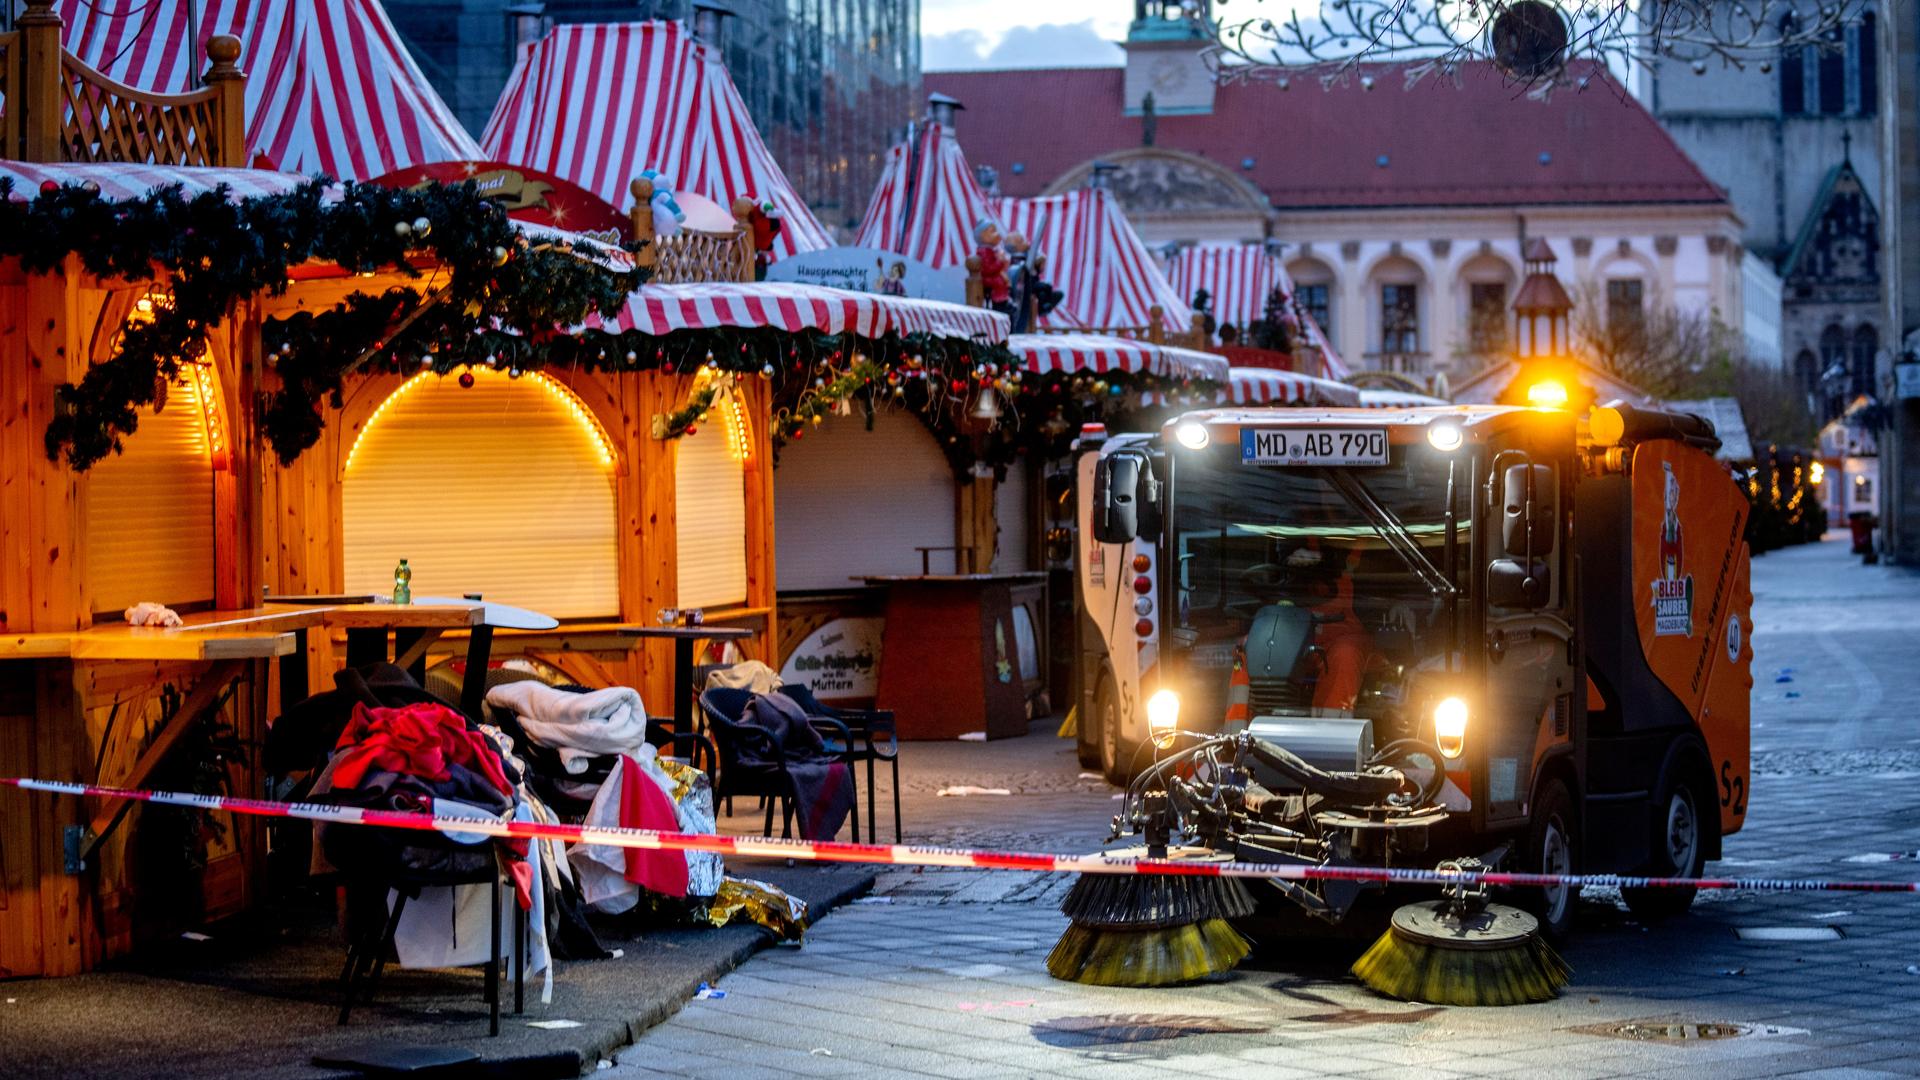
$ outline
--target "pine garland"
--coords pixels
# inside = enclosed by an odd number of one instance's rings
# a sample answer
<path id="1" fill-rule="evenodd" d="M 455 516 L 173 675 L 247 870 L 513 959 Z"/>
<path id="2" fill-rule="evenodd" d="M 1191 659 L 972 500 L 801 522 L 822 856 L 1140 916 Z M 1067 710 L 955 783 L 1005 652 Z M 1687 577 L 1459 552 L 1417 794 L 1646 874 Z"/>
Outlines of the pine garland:
<path id="1" fill-rule="evenodd" d="M 120 448 L 162 382 L 205 355 L 208 333 L 250 296 L 287 290 L 292 268 L 310 261 L 335 264 L 350 272 L 400 272 L 418 280 L 376 295 L 356 291 L 332 308 L 268 321 L 262 341 L 278 384 L 262 395 L 257 420 L 267 444 L 287 463 L 318 442 L 328 408 L 341 406 L 345 380 L 354 373 L 438 371 L 489 365 L 515 372 L 559 365 L 589 371 L 646 371 L 690 375 L 704 369 L 771 381 L 775 446 L 800 439 L 831 414 L 898 408 L 914 412 L 934 431 L 957 473 L 984 462 L 1000 473 L 1021 457 L 1063 455 L 1086 421 L 1117 422 L 1157 392 L 1171 405 L 1211 403 L 1217 383 L 1118 371 L 1102 375 L 1031 375 L 1008 348 L 922 334 L 871 340 L 848 335 L 798 335 L 769 328 L 719 328 L 660 336 L 592 330 L 567 333 L 595 312 L 611 317 L 645 278 L 645 271 L 620 272 L 564 249 L 528 244 L 496 205 L 465 184 L 398 190 L 369 185 L 313 181 L 283 195 L 231 201 L 225 189 L 188 197 L 176 186 L 132 200 L 110 201 L 88 186 L 45 187 L 32 202 L 14 202 L 0 179 L 0 256 L 17 256 L 28 272 L 52 272 L 71 254 L 92 274 L 141 281 L 157 277 L 167 293 L 148 320 L 129 322 L 110 357 L 58 392 L 58 410 L 45 435 L 47 452 L 81 471 Z M 663 438 L 692 432 L 717 401 L 718 385 L 708 383 L 663 421 Z M 993 394 L 998 416 L 976 416 L 983 391 Z M 409 267 L 416 258 L 434 267 L 424 275 Z"/>
<path id="2" fill-rule="evenodd" d="M 421 256 L 433 264 L 434 303 L 421 310 L 421 289 L 395 290 L 379 298 L 357 293 L 333 309 L 270 324 L 267 338 L 283 385 L 268 395 L 261 417 L 264 436 L 283 461 L 291 461 L 319 438 L 323 402 L 338 403 L 343 381 L 376 346 L 399 350 L 449 343 L 448 364 L 479 356 L 496 337 L 517 337 L 521 354 L 530 359 L 552 327 L 578 324 L 591 311 L 611 314 L 642 281 L 642 272 L 618 273 L 559 249 L 528 247 L 499 208 L 466 184 L 405 190 L 348 183 L 329 199 L 330 183 L 318 179 L 285 194 L 232 201 L 224 188 L 190 197 L 173 185 L 131 200 L 107 201 L 94 185 L 45 186 L 31 202 L 13 201 L 10 184 L 0 180 L 0 256 L 17 256 L 29 272 L 53 272 L 70 253 L 92 274 L 140 281 L 157 276 L 167 295 L 149 321 L 127 325 L 110 357 L 58 392 L 58 410 L 45 436 L 47 452 L 82 471 L 113 451 L 137 428 L 137 409 L 154 401 L 158 384 L 205 354 L 208 333 L 251 295 L 286 291 L 291 268 L 311 260 L 336 264 L 350 272 L 396 271 L 419 278 L 408 259 Z"/>

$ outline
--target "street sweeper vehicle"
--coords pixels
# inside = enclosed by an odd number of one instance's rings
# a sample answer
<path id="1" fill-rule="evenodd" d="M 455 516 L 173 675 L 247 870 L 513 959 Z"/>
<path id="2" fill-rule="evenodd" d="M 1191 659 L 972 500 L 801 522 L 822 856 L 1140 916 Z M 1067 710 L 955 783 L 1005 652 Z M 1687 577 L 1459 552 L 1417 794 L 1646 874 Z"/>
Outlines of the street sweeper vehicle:
<path id="1" fill-rule="evenodd" d="M 1617 405 L 1580 418 L 1564 410 L 1516 407 L 1214 410 L 1181 415 L 1157 433 L 1083 438 L 1078 463 L 1077 700 L 1082 757 L 1126 788 L 1114 832 L 1174 858 L 1330 867 L 1468 870 L 1696 877 L 1747 814 L 1751 622 L 1745 498 L 1718 461 L 1712 425 L 1697 417 Z M 1228 924 L 1277 899 L 1336 924 L 1377 881 L 1147 877 L 1097 881 L 1087 874 L 1066 901 L 1073 926 L 1048 964 L 1062 978 L 1144 985 L 1184 980 L 1235 964 L 1246 948 Z M 1565 976 L 1544 941 L 1569 930 L 1576 894 L 1560 885 L 1512 890 L 1519 911 L 1465 886 L 1395 912 L 1390 932 L 1355 971 L 1390 994 L 1473 1003 L 1546 997 Z M 1691 889 L 1640 885 L 1622 891 L 1642 918 L 1676 914 L 1691 904 Z"/>

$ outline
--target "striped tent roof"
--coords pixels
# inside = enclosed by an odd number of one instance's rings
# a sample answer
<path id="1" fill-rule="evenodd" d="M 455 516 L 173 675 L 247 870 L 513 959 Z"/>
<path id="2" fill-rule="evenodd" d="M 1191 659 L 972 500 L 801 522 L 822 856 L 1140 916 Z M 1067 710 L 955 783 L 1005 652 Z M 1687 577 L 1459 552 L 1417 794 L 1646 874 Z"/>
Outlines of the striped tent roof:
<path id="1" fill-rule="evenodd" d="M 1229 366 L 1223 357 L 1198 351 L 1161 346 L 1143 340 L 1105 335 L 1070 333 L 1014 334 L 1008 339 L 1007 346 L 1023 360 L 1026 371 L 1038 374 L 1123 371 L 1128 372 L 1149 372 L 1160 376 L 1204 378 L 1222 382 L 1227 376 Z"/>
<path id="2" fill-rule="evenodd" d="M 1233 404 L 1306 404 L 1336 406 L 1353 406 L 1361 403 L 1360 392 L 1348 384 L 1276 369 L 1236 367 L 1231 369 L 1227 396 Z"/>
<path id="3" fill-rule="evenodd" d="M 754 328 L 770 327 L 789 332 L 851 333 L 868 338 L 921 333 L 998 345 L 1008 340 L 1008 318 L 994 311 L 946 302 L 912 299 L 787 282 L 649 284 L 630 295 L 624 308 L 607 320 L 593 315 L 575 331 L 598 330 L 613 333 L 635 331 L 657 337 L 681 330 L 723 327 Z"/>
<path id="4" fill-rule="evenodd" d="M 1281 261 L 1260 244 L 1210 244 L 1185 247 L 1176 253 L 1168 266 L 1168 277 L 1178 294 L 1190 301 L 1203 288 L 1209 293 L 1211 310 L 1218 324 L 1243 328 L 1264 317 L 1266 298 L 1276 286 L 1291 296 L 1294 286 Z M 1352 373 L 1310 315 L 1303 314 L 1303 323 L 1308 340 L 1322 351 L 1328 377 L 1343 378 Z"/>
<path id="5" fill-rule="evenodd" d="M 205 194 L 225 186 L 230 201 L 285 194 L 308 182 L 306 176 L 260 169 L 187 167 L 120 163 L 78 163 L 38 164 L 0 159 L 0 178 L 11 181 L 10 199 L 18 202 L 36 199 L 44 185 L 94 185 L 103 199 L 113 201 L 136 200 L 157 189 L 178 185 L 188 197 Z"/>
<path id="6" fill-rule="evenodd" d="M 789 182 L 751 122 L 745 104 L 718 57 L 678 22 L 651 21 L 615 24 L 560 25 L 523 49 L 483 134 L 484 157 L 550 171 L 623 208 L 630 203 L 629 183 L 647 168 L 659 171 L 676 189 L 702 194 L 726 205 L 741 195 L 774 203 L 784 211 L 785 223 L 774 250 L 775 257 L 830 247 L 833 240 Z"/>
<path id="7" fill-rule="evenodd" d="M 962 265 L 974 249 L 973 232 L 976 223 L 993 213 L 950 129 L 929 122 L 911 141 L 891 147 L 856 239 L 856 245 L 896 252 L 940 268 Z"/>
<path id="8" fill-rule="evenodd" d="M 1063 194 L 1026 199 L 1002 198 L 989 201 L 994 214 L 1008 232 L 1021 232 L 1047 260 L 1045 275 L 1066 297 L 1052 315 L 1042 320 L 1042 326 L 1071 326 L 1095 329 L 1146 326 L 1151 320 L 1150 308 L 1160 306 L 1164 325 L 1175 332 L 1186 332 L 1192 321 L 1191 309 L 1167 279 L 1109 191 L 1096 189 L 1080 189 Z"/>
<path id="9" fill-rule="evenodd" d="M 1191 309 L 1166 278 L 1112 196 L 1106 191 L 1086 190 L 1033 198 L 988 198 L 980 188 L 952 131 L 930 122 L 910 142 L 892 148 L 859 230 L 857 245 L 896 252 L 941 268 L 962 265 L 975 248 L 973 229 L 982 218 L 998 219 L 1006 232 L 1022 232 L 1047 259 L 1046 278 L 1066 295 L 1060 306 L 1041 323 L 1045 327 L 1098 329 L 1146 326 L 1152 306 L 1161 306 L 1166 327 L 1183 333 L 1191 324 Z"/>
<path id="10" fill-rule="evenodd" d="M 400 40 L 378 0 L 147 0 L 143 3 L 102 4 L 97 0 L 58 0 L 66 47 L 83 61 L 133 88 L 177 94 L 196 88 L 206 65 L 205 42 L 216 34 L 232 34 L 243 42 L 239 65 L 247 74 L 248 148 L 285 171 L 365 180 L 411 164 L 481 158 L 479 148 L 427 81 Z"/>

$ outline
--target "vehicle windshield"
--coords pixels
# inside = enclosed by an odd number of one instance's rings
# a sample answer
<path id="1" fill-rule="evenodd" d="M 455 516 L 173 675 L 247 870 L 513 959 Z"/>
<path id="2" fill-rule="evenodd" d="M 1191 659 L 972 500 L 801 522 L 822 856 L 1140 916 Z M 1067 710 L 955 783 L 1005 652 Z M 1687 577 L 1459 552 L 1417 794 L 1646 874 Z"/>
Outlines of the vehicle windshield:
<path id="1" fill-rule="evenodd" d="M 1257 715 L 1356 715 L 1378 720 L 1399 704 L 1409 672 L 1441 665 L 1448 647 L 1447 595 L 1461 579 L 1447 576 L 1446 525 L 1450 457 L 1421 445 L 1394 447 L 1384 467 L 1243 465 L 1237 440 L 1225 440 L 1206 450 L 1177 454 L 1168 524 L 1177 608 L 1170 639 L 1184 658 L 1189 716 L 1235 720 Z M 1454 497 L 1457 553 L 1451 561 L 1464 564 L 1469 522 L 1468 469 L 1461 468 Z"/>

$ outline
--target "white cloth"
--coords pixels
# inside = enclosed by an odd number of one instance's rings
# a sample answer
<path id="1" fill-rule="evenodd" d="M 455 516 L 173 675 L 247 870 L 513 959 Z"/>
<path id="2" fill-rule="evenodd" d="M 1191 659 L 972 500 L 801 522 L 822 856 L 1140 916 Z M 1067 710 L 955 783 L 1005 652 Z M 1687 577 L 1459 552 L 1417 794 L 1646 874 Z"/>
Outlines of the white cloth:
<path id="1" fill-rule="evenodd" d="M 784 684 L 778 672 L 759 660 L 747 660 L 713 672 L 708 676 L 705 689 L 722 688 L 743 689 L 756 694 L 765 694 L 779 691 Z"/>
<path id="2" fill-rule="evenodd" d="M 397 963 L 402 968 L 444 968 L 487 963 L 492 952 L 488 939 L 492 913 L 487 884 L 421 888 L 419 898 L 409 900 L 396 927 L 394 940 Z M 527 860 L 535 883 L 528 919 L 529 973 L 547 973 L 542 992 L 542 1003 L 551 1001 L 552 975 L 546 926 L 541 843 L 530 843 Z M 484 818 L 493 816 L 483 809 L 447 799 L 435 799 L 434 812 L 439 815 Z M 511 905 L 518 903 L 510 888 L 503 901 L 501 952 L 514 962 Z M 441 829 L 442 834 L 460 843 L 494 842 L 490 837 Z M 536 820 L 531 808 L 522 803 L 516 807 L 515 820 Z M 389 910 L 399 894 L 389 892 Z"/>
<path id="3" fill-rule="evenodd" d="M 639 886 L 625 878 L 625 849 L 616 846 L 575 843 L 568 848 L 568 857 L 580 886 L 583 902 L 597 911 L 616 915 L 634 907 L 639 899 Z M 675 804 L 676 824 L 681 832 L 708 835 L 717 833 L 710 787 L 702 781 Z M 620 828 L 622 768 L 615 767 L 600 788 L 582 823 L 590 827 Z M 713 852 L 687 852 L 689 896 L 710 897 L 716 894 L 724 873 L 721 855 Z M 671 799 L 675 785 L 657 763 L 655 749 L 649 745 L 634 757 L 641 771 Z"/>
<path id="4" fill-rule="evenodd" d="M 531 740 L 556 750 L 568 774 L 584 773 L 592 757 L 619 753 L 636 754 L 646 743 L 646 712 L 637 691 L 627 687 L 616 687 L 585 693 L 561 691 L 530 679 L 497 685 L 486 693 L 487 704 L 510 710 L 518 717 L 521 728 Z"/>
<path id="5" fill-rule="evenodd" d="M 152 602 L 141 602 L 125 610 L 124 615 L 125 620 L 129 625 L 138 626 L 179 627 L 183 625 L 183 621 L 177 613 L 161 604 Z"/>

